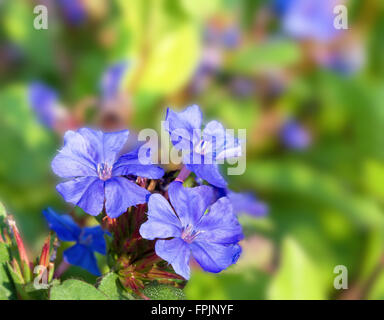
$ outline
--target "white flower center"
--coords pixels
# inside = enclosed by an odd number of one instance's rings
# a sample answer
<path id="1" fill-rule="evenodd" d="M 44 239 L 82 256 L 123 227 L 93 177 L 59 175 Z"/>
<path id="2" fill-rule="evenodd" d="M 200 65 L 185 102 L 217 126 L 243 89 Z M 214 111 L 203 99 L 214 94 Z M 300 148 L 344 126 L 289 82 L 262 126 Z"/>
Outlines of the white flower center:
<path id="1" fill-rule="evenodd" d="M 112 176 L 112 166 L 111 166 L 106 163 L 99 163 L 97 166 L 97 170 L 98 176 L 101 180 L 105 181 L 111 178 Z"/>

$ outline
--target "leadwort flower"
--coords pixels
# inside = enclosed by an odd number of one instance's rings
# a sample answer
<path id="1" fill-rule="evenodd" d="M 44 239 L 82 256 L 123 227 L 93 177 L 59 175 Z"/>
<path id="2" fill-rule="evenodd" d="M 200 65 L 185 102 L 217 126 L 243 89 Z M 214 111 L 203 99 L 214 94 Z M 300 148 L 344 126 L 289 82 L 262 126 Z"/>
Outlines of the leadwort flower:
<path id="1" fill-rule="evenodd" d="M 233 208 L 234 213 L 238 215 L 246 213 L 254 217 L 260 217 L 264 216 L 268 213 L 269 209 L 268 205 L 264 202 L 258 199 L 253 193 L 249 192 L 234 192 L 228 189 L 221 188 L 217 188 L 218 198 L 227 197 L 231 203 Z"/>
<path id="2" fill-rule="evenodd" d="M 101 80 L 100 85 L 103 99 L 106 100 L 113 99 L 117 94 L 123 78 L 129 64 L 125 61 L 121 61 L 110 66 L 104 73 Z"/>
<path id="3" fill-rule="evenodd" d="M 66 262 L 73 265 L 78 266 L 97 276 L 101 276 L 94 253 L 95 252 L 105 255 L 106 253 L 106 245 L 104 237 L 105 233 L 100 226 L 80 228 L 69 215 L 59 215 L 49 208 L 43 212 L 43 213 L 49 225 L 49 228 L 56 232 L 58 238 L 62 241 L 76 242 L 75 245 L 65 250 L 63 254 Z"/>
<path id="4" fill-rule="evenodd" d="M 301 39 L 309 39 L 326 42 L 334 39 L 341 32 L 334 27 L 334 23 L 333 21 L 335 17 L 333 10 L 336 5 L 345 4 L 345 0 L 295 0 L 285 1 L 284 5 L 279 4 L 280 0 L 277 1 L 277 7 L 282 8 L 281 12 L 283 15 L 283 25 L 284 31 L 293 37 Z"/>
<path id="5" fill-rule="evenodd" d="M 141 226 L 140 233 L 143 238 L 151 240 L 158 239 L 155 246 L 156 254 L 172 265 L 176 273 L 189 280 L 190 274 L 189 262 L 191 253 L 196 260 L 205 271 L 217 273 L 236 262 L 241 252 L 241 247 L 237 244 L 243 237 L 242 230 L 228 198 L 224 197 L 214 203 L 215 195 L 213 188 L 208 186 L 201 186 L 193 188 L 184 188 L 180 182 L 173 182 L 170 186 L 168 192 L 174 211 L 168 201 L 159 194 L 155 194 L 150 197 L 148 205 L 148 221 Z"/>
<path id="6" fill-rule="evenodd" d="M 310 145 L 311 141 L 311 136 L 309 132 L 302 126 L 297 122 L 293 120 L 288 120 L 283 126 L 280 133 L 282 142 L 286 147 L 291 149 L 298 150 L 304 150 Z"/>
<path id="7" fill-rule="evenodd" d="M 225 187 L 227 183 L 220 173 L 217 162 L 228 158 L 241 156 L 241 147 L 239 141 L 227 132 L 221 123 L 217 121 L 210 121 L 201 132 L 202 120 L 202 114 L 198 105 L 193 105 L 181 112 L 177 113 L 168 108 L 165 123 L 165 129 L 169 132 L 172 142 L 177 149 L 185 152 L 183 161 L 187 169 L 195 173 L 199 177 L 218 187 Z"/>
<path id="8" fill-rule="evenodd" d="M 86 128 L 82 128 L 77 131 L 67 131 L 64 137 L 64 145 L 52 162 L 52 169 L 56 175 L 70 180 L 59 184 L 56 188 L 66 201 L 82 208 L 86 213 L 96 216 L 105 208 L 107 215 L 111 218 L 116 218 L 126 211 L 129 207 L 145 203 L 150 193 L 145 189 L 140 187 L 132 181 L 122 176 L 133 175 L 153 179 L 160 179 L 165 172 L 159 167 L 140 163 L 137 150 L 118 156 L 127 140 L 129 134 L 129 130 L 107 133 Z"/>
<path id="9" fill-rule="evenodd" d="M 35 82 L 29 85 L 28 92 L 28 99 L 31 106 L 34 111 L 35 112 L 40 123 L 49 128 L 54 128 L 60 110 L 59 109 L 57 93 L 53 89 L 49 87 L 44 84 L 37 82 Z"/>

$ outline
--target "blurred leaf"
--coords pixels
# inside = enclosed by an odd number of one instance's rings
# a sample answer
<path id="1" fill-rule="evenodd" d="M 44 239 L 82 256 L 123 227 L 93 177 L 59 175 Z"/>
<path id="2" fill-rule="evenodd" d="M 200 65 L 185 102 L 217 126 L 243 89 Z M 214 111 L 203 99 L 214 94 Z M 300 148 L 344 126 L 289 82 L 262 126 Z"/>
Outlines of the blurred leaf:
<path id="1" fill-rule="evenodd" d="M 130 294 L 121 287 L 119 278 L 117 274 L 115 273 L 107 273 L 102 279 L 99 286 L 98 285 L 98 290 L 105 294 L 110 300 L 132 300 L 133 298 Z"/>
<path id="2" fill-rule="evenodd" d="M 128 1 L 120 1 L 119 2 L 124 17 L 125 27 L 131 31 L 132 37 L 132 41 L 127 53 L 128 58 L 132 63 L 131 68 L 126 80 L 130 85 L 134 85 L 138 91 L 146 91 L 165 94 L 170 94 L 181 88 L 188 80 L 192 75 L 196 66 L 199 55 L 200 43 L 199 39 L 198 26 L 193 20 L 181 15 L 168 10 L 170 1 L 164 0 L 151 0 L 146 2 L 138 0 Z"/>
<path id="3" fill-rule="evenodd" d="M 185 295 L 182 289 L 160 284 L 150 284 L 143 289 L 142 293 L 146 296 L 152 300 L 185 300 Z"/>
<path id="4" fill-rule="evenodd" d="M 369 160 L 365 163 L 363 176 L 364 180 L 364 184 L 368 192 L 373 195 L 379 198 L 384 203 L 384 190 L 383 186 L 384 176 L 384 164 L 378 161 L 373 160 Z"/>
<path id="5" fill-rule="evenodd" d="M 26 1 L 6 1 L 2 8 L 4 11 L 4 19 L 3 23 L 6 33 L 13 43 L 15 43 L 21 48 L 23 53 L 29 62 L 25 67 L 26 70 L 31 69 L 29 70 L 36 74 L 41 74 L 45 72 L 49 73 L 55 70 L 54 53 L 55 45 L 53 41 L 52 33 L 55 28 L 49 27 L 48 30 L 38 30 L 33 27 L 33 22 L 36 16 L 33 13 L 33 4 Z M 44 60 L 41 55 L 44 51 Z M 53 19 L 49 19 L 49 23 L 51 23 Z"/>
<path id="6" fill-rule="evenodd" d="M 96 288 L 89 284 L 79 280 L 72 279 L 70 280 L 65 280 L 62 284 L 58 285 L 52 287 L 50 291 L 50 300 L 107 300 L 107 296 L 100 292 Z"/>
<path id="7" fill-rule="evenodd" d="M 383 214 L 379 206 L 360 195 L 351 194 L 339 183 L 337 179 L 324 173 L 321 173 L 303 164 L 290 161 L 282 161 L 270 160 L 262 163 L 262 161 L 248 165 L 246 173 L 242 176 L 232 176 L 234 182 L 242 183 L 244 188 L 248 186 L 278 194 L 284 194 L 297 197 L 299 199 L 311 200 L 323 205 L 338 209 L 346 215 L 353 222 L 362 227 L 372 226 L 383 226 L 384 222 L 382 218 Z"/>
<path id="8" fill-rule="evenodd" d="M 234 59 L 229 68 L 240 73 L 253 75 L 254 74 L 261 71 L 273 69 L 281 69 L 292 65 L 300 61 L 301 57 L 299 47 L 293 42 L 282 40 L 269 41 L 271 42 L 262 43 L 252 46 L 246 47 L 239 52 Z"/>
<path id="9" fill-rule="evenodd" d="M 268 298 L 273 299 L 305 299 L 309 300 L 316 299 L 326 299 L 326 290 L 327 286 L 319 276 L 319 271 L 315 264 L 311 261 L 301 247 L 291 238 L 285 238 L 282 245 L 282 257 L 281 263 L 276 275 L 271 282 L 268 294 Z"/>
<path id="10" fill-rule="evenodd" d="M 368 294 L 368 297 L 367 295 L 366 299 L 371 300 L 384 300 L 384 273 L 382 269 L 381 271 L 378 278 L 375 281 L 372 288 Z"/>
<path id="11" fill-rule="evenodd" d="M 214 274 L 201 271 L 194 271 L 190 280 L 185 288 L 185 292 L 188 299 L 216 300 L 219 299 L 227 300 L 242 299 L 266 299 L 265 293 L 270 277 L 265 273 L 257 269 L 248 267 L 244 269 L 234 271 L 236 269 L 225 271 L 219 274 Z"/>

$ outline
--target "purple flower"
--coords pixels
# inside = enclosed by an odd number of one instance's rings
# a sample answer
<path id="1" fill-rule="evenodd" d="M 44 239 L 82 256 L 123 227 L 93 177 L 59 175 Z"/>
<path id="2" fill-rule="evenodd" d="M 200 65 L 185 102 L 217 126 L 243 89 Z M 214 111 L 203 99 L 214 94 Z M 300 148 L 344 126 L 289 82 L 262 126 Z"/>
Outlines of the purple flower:
<path id="1" fill-rule="evenodd" d="M 61 9 L 66 20 L 71 24 L 77 26 L 83 24 L 87 17 L 87 14 L 84 5 L 81 0 L 58 0 L 58 4 Z"/>
<path id="2" fill-rule="evenodd" d="M 217 188 L 218 194 L 218 198 L 227 197 L 231 203 L 233 207 L 234 213 L 238 215 L 241 214 L 246 213 L 255 217 L 259 217 L 263 216 L 267 214 L 269 210 L 269 208 L 267 204 L 259 200 L 253 193 L 249 192 L 236 193 L 228 189 Z"/>
<path id="3" fill-rule="evenodd" d="M 174 211 L 168 201 L 159 194 L 155 194 L 150 197 L 148 204 L 148 220 L 140 227 L 140 233 L 143 238 L 151 240 L 157 239 L 155 246 L 156 254 L 172 265 L 176 273 L 189 280 L 190 274 L 189 262 L 191 254 L 205 271 L 217 273 L 236 263 L 241 252 L 241 247 L 237 244 L 243 238 L 242 229 L 228 199 L 224 197 L 213 203 L 215 196 L 213 188 L 206 186 L 201 186 L 193 188 L 184 188 L 180 182 L 173 182 L 169 188 L 168 194 Z"/>
<path id="4" fill-rule="evenodd" d="M 177 113 L 168 108 L 165 123 L 165 128 L 169 133 L 175 148 L 183 151 L 183 161 L 187 169 L 195 173 L 197 177 L 206 180 L 211 184 L 218 187 L 224 187 L 228 184 L 219 172 L 218 163 L 226 158 L 237 157 L 241 156 L 241 147 L 239 141 L 226 131 L 222 124 L 217 121 L 211 121 L 205 126 L 204 130 L 201 130 L 202 122 L 202 114 L 198 105 L 193 105 L 181 112 Z"/>
<path id="5" fill-rule="evenodd" d="M 116 218 L 126 211 L 129 207 L 146 202 L 150 193 L 145 189 L 140 187 L 132 181 L 122 176 L 134 175 L 152 179 L 160 179 L 164 173 L 162 168 L 148 164 L 142 164 L 138 157 L 138 149 L 123 155 L 119 155 L 127 140 L 129 134 L 129 130 L 107 133 L 86 128 L 82 128 L 77 131 L 67 131 L 64 137 L 64 145 L 52 162 L 52 168 L 55 174 L 68 180 L 59 184 L 56 188 L 66 201 L 78 206 L 89 214 L 96 216 L 105 208 L 107 215 L 111 218 Z"/>
<path id="6" fill-rule="evenodd" d="M 291 36 L 301 39 L 313 39 L 321 41 L 328 41 L 333 39 L 339 34 L 340 30 L 335 29 L 334 24 L 334 20 L 335 16 L 333 12 L 334 7 L 345 2 L 344 1 L 336 0 L 292 0 L 283 6 L 280 6 L 283 12 L 283 29 Z"/>
<path id="7" fill-rule="evenodd" d="M 308 131 L 304 128 L 298 123 L 292 120 L 286 122 L 283 126 L 280 134 L 283 144 L 287 147 L 291 149 L 302 150 L 308 147 L 311 141 L 311 137 Z"/>
<path id="8" fill-rule="evenodd" d="M 30 84 L 28 90 L 28 97 L 29 103 L 36 114 L 40 123 L 49 128 L 53 128 L 56 122 L 59 111 L 58 101 L 57 94 L 53 89 L 39 82 L 35 82 Z"/>
<path id="9" fill-rule="evenodd" d="M 112 99 L 117 95 L 119 88 L 125 72 L 127 69 L 128 65 L 126 61 L 122 61 L 114 64 L 107 69 L 103 75 L 101 81 L 100 85 L 103 99 L 107 100 Z"/>
<path id="10" fill-rule="evenodd" d="M 43 211 L 43 213 L 49 225 L 49 228 L 56 232 L 58 238 L 62 241 L 76 242 L 75 245 L 65 250 L 63 254 L 66 262 L 73 265 L 78 266 L 97 276 L 101 276 L 94 253 L 94 251 L 104 255 L 106 254 L 106 245 L 104 237 L 105 233 L 100 226 L 80 228 L 69 215 L 60 215 L 49 208 Z"/>

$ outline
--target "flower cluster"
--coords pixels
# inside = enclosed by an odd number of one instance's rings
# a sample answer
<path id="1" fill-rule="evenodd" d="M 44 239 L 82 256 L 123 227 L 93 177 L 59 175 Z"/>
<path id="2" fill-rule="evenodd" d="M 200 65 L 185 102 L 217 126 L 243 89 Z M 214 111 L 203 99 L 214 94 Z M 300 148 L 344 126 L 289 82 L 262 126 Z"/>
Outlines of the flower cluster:
<path id="1" fill-rule="evenodd" d="M 237 218 L 237 213 L 246 212 L 256 216 L 265 214 L 268 208 L 251 195 L 235 193 L 227 188 L 227 182 L 219 170 L 220 160 L 241 155 L 240 141 L 228 134 L 220 122 L 211 121 L 202 129 L 202 114 L 198 106 L 193 105 L 178 113 L 168 108 L 164 125 L 176 149 L 183 152 L 184 165 L 176 178 L 174 173 L 165 173 L 161 167 L 140 159 L 140 147 L 127 151 L 129 131 L 107 132 L 86 128 L 66 132 L 63 146 L 51 163 L 54 173 L 65 180 L 57 185 L 57 190 L 67 202 L 79 207 L 92 216 L 97 216 L 101 226 L 81 229 L 68 214 L 60 216 L 50 209 L 43 212 L 50 227 L 62 241 L 72 241 L 76 244 L 64 252 L 64 258 L 67 263 L 82 267 L 96 275 L 100 274 L 94 253 L 109 254 L 113 257 L 112 267 L 119 275 L 123 285 L 137 293 L 149 282 L 154 280 L 179 286 L 190 277 L 189 262 L 192 256 L 205 271 L 217 273 L 237 262 L 241 252 L 239 241 L 243 239 L 242 229 Z M 195 187 L 186 187 L 182 184 L 192 172 L 196 175 Z M 104 235 L 106 231 L 111 237 L 107 248 Z"/>

